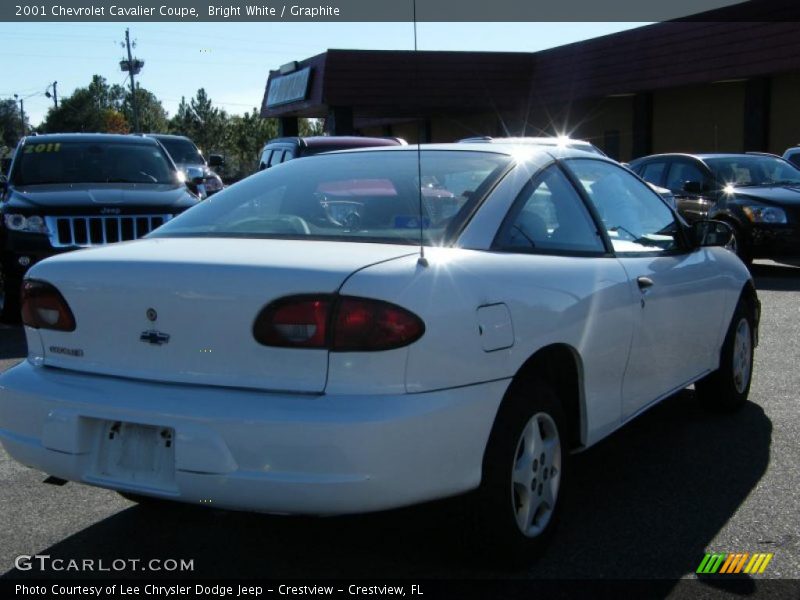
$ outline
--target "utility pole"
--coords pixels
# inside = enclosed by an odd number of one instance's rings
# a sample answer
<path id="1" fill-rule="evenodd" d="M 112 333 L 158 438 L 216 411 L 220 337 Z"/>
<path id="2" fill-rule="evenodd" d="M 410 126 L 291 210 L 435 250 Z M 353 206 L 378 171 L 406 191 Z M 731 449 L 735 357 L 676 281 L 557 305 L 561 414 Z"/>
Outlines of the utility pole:
<path id="1" fill-rule="evenodd" d="M 46 97 L 53 98 L 55 108 L 57 109 L 58 107 L 57 85 L 57 81 L 54 81 L 48 88 L 45 92 Z M 52 95 L 49 90 L 49 89 L 51 86 L 53 90 Z"/>
<path id="2" fill-rule="evenodd" d="M 127 60 L 120 61 L 120 67 L 123 72 L 128 72 L 130 77 L 131 99 L 134 121 L 134 132 L 139 133 L 139 122 L 138 103 L 136 97 L 134 76 L 139 74 L 144 65 L 144 61 L 132 58 L 131 45 L 129 33 L 129 29 L 126 28 L 125 37 L 125 41 L 123 45 L 127 50 Z M 135 48 L 135 41 L 133 45 Z"/>
<path id="3" fill-rule="evenodd" d="M 18 99 L 20 107 L 20 115 L 21 123 L 22 137 L 26 136 L 25 123 L 24 104 L 24 100 L 14 93 L 14 99 Z"/>

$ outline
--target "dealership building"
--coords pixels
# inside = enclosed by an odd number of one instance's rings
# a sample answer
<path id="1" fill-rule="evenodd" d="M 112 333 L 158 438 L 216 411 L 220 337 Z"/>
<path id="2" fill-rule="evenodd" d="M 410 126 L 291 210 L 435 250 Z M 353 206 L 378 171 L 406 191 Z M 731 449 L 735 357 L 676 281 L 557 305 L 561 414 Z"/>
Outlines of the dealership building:
<path id="1" fill-rule="evenodd" d="M 800 8 L 784 0 L 751 3 L 759 9 L 733 7 L 698 16 L 693 20 L 660 23 L 533 53 L 332 50 L 270 70 L 261 111 L 263 117 L 278 118 L 282 135 L 297 135 L 299 117 L 324 118 L 327 132 L 333 135 L 355 134 L 404 137 L 408 142 L 446 142 L 472 136 L 537 135 L 567 134 L 589 140 L 620 161 L 658 152 L 743 151 L 783 152 L 787 147 L 800 144 Z"/>

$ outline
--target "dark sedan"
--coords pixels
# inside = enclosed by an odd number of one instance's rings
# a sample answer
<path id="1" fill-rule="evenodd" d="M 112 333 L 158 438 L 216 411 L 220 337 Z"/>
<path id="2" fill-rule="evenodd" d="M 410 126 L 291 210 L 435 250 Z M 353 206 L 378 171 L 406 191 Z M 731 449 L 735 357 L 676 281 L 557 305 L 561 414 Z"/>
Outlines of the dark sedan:
<path id="1" fill-rule="evenodd" d="M 747 263 L 756 258 L 769 258 L 777 260 L 797 259 L 800 255 L 800 169 L 783 159 L 772 155 L 751 153 L 743 154 L 664 154 L 650 156 L 631 161 L 630 168 L 648 182 L 667 188 L 675 195 L 679 211 L 690 222 L 708 218 L 725 221 L 734 228 L 736 253 Z"/>

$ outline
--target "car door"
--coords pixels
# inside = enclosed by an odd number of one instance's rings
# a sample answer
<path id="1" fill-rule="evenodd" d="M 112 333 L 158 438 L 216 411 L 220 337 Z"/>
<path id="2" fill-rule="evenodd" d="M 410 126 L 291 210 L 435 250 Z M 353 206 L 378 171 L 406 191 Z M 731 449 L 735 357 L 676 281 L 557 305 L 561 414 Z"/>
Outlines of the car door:
<path id="1" fill-rule="evenodd" d="M 589 159 L 572 159 L 565 162 L 587 194 L 599 220 L 628 276 L 630 294 L 640 306 L 634 317 L 635 329 L 622 389 L 623 419 L 632 416 L 654 401 L 686 385 L 714 366 L 717 355 L 718 334 L 725 296 L 724 278 L 706 248 L 690 248 L 680 225 L 662 199 L 628 171 L 612 163 Z"/>
<path id="2" fill-rule="evenodd" d="M 714 188 L 713 177 L 709 170 L 699 161 L 686 157 L 670 159 L 664 186 L 672 191 L 676 199 L 678 210 L 687 221 L 692 222 L 706 218 L 710 209 L 715 203 L 713 192 Z M 687 182 L 691 182 L 700 189 L 687 189 Z"/>
<path id="3" fill-rule="evenodd" d="M 558 165 L 551 165 L 535 175 L 522 189 L 505 218 L 492 245 L 493 252 L 481 259 L 492 262 L 491 276 L 496 283 L 488 288 L 501 291 L 511 311 L 516 350 L 526 348 L 522 355 L 529 355 L 530 349 L 558 342 L 573 346 L 581 358 L 585 394 L 586 422 L 591 424 L 589 438 L 601 437 L 618 426 L 621 418 L 621 386 L 634 329 L 631 317 L 638 309 L 630 295 L 625 271 L 609 251 L 604 235 L 599 231 L 583 199 L 566 174 Z"/>

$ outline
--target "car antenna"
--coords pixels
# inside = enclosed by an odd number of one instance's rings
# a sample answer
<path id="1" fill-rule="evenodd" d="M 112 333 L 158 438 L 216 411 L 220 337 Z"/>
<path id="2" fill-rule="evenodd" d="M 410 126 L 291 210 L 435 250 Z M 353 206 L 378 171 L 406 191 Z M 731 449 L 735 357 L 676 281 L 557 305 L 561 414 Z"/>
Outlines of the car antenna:
<path id="1" fill-rule="evenodd" d="M 417 189 L 418 193 L 419 225 L 419 238 L 420 254 L 417 262 L 418 266 L 427 267 L 429 264 L 424 252 L 424 229 L 422 180 L 421 169 L 421 122 L 418 126 L 417 137 L 417 159 L 418 181 Z M 416 0 L 412 0 L 414 43 L 414 61 L 415 67 L 414 71 L 417 84 L 419 81 L 419 65 L 417 35 Z"/>

